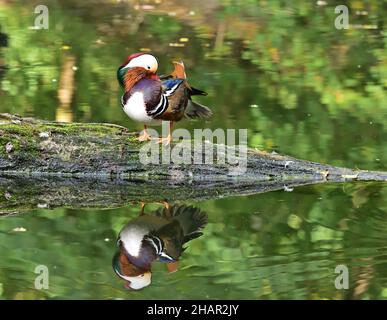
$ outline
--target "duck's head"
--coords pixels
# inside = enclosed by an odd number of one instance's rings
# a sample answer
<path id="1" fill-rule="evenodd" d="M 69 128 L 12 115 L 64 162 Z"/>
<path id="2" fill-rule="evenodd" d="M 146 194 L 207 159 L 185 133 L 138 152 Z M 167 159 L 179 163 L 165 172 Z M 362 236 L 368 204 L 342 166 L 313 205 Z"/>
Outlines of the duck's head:
<path id="1" fill-rule="evenodd" d="M 148 286 L 151 284 L 151 270 L 147 270 L 137 267 L 128 260 L 124 253 L 118 252 L 114 255 L 112 263 L 113 267 L 116 274 L 122 279 L 126 281 L 125 287 L 129 289 L 139 290 Z"/>
<path id="2" fill-rule="evenodd" d="M 152 55 L 147 53 L 134 53 L 128 57 L 125 61 L 119 68 L 117 72 L 117 76 L 118 80 L 122 86 L 124 86 L 125 76 L 129 71 L 151 77 L 152 78 L 157 78 L 158 63 L 156 58 Z"/>
<path id="3" fill-rule="evenodd" d="M 148 72 L 157 73 L 158 68 L 158 64 L 157 60 L 153 55 L 145 53 L 136 53 L 131 55 L 126 59 L 126 62 L 124 66 L 125 67 L 132 68 L 137 67 L 141 67 L 147 70 Z"/>

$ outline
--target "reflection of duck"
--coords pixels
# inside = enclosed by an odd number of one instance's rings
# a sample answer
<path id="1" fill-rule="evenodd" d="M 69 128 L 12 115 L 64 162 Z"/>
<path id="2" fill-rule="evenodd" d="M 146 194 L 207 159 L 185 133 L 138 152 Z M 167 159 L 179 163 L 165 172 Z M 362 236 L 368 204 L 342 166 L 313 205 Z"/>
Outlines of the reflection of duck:
<path id="1" fill-rule="evenodd" d="M 121 231 L 118 238 L 117 243 L 119 247 L 119 252 L 113 257 L 113 267 L 117 275 L 128 282 L 128 287 L 135 289 L 140 289 L 147 286 L 151 283 L 151 266 L 153 262 L 157 260 L 163 262 L 172 263 L 177 261 L 184 250 L 183 245 L 189 241 L 202 235 L 201 231 L 207 223 L 207 215 L 198 209 L 191 206 L 175 206 L 157 210 L 154 215 L 142 214 L 137 218 L 130 221 Z"/>

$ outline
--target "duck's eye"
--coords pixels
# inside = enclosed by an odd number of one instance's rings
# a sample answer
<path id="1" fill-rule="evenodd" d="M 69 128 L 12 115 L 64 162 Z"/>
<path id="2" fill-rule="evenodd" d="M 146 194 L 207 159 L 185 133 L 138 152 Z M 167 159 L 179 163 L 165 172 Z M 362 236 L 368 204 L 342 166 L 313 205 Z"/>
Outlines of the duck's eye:
<path id="1" fill-rule="evenodd" d="M 147 66 L 148 71 L 150 69 L 152 68 L 149 66 Z"/>

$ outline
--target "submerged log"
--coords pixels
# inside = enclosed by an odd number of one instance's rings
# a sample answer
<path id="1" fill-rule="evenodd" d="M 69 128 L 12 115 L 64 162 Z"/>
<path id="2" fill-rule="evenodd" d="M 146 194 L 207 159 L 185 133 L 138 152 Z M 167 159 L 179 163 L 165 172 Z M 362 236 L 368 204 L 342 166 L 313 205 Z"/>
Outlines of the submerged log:
<path id="1" fill-rule="evenodd" d="M 0 194 L 5 195 L 0 201 L 0 208 L 5 214 L 40 207 L 70 206 L 75 207 L 115 207 L 122 206 L 134 201 L 187 200 L 195 200 L 263 192 L 301 185 L 329 182 L 359 181 L 387 181 L 387 173 L 343 168 L 301 160 L 286 156 L 249 149 L 246 152 L 246 169 L 237 162 L 232 163 L 221 161 L 226 153 L 232 149 L 236 156 L 230 160 L 242 159 L 243 153 L 238 148 L 224 147 L 206 142 L 205 148 L 189 149 L 191 161 L 180 163 L 174 162 L 147 164 L 140 160 L 141 151 L 145 144 L 137 141 L 136 134 L 123 127 L 111 124 L 91 123 L 62 123 L 23 118 L 8 114 L 0 114 Z M 205 158 L 205 149 L 214 154 L 213 164 L 204 163 L 194 164 L 194 159 Z M 172 151 L 157 145 L 160 154 Z M 192 141 L 185 141 L 186 146 L 190 145 Z M 180 143 L 174 143 L 172 149 Z"/>

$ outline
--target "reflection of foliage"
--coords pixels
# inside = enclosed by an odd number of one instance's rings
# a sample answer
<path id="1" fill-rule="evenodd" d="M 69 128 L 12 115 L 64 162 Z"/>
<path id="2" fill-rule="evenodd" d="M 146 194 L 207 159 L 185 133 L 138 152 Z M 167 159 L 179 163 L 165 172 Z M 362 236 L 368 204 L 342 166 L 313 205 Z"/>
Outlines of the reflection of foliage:
<path id="1" fill-rule="evenodd" d="M 385 89 L 386 60 L 383 37 L 379 30 L 375 31 L 356 29 L 348 31 L 339 31 L 332 28 L 335 16 L 331 7 L 325 9 L 317 8 L 313 2 L 292 4 L 292 8 L 278 6 L 277 2 L 268 2 L 259 12 L 260 30 L 249 39 L 242 57 L 255 64 L 263 71 L 263 75 L 259 78 L 259 86 L 267 91 L 267 95 L 271 98 L 278 98 L 280 104 L 286 108 L 295 108 L 300 106 L 305 90 L 312 90 L 319 94 L 319 101 L 326 105 L 327 111 L 333 114 L 344 111 L 356 115 L 360 112 L 364 114 L 370 112 L 370 107 L 377 114 L 382 114 L 385 107 L 383 103 L 387 98 Z M 381 4 L 371 7 L 370 20 L 376 24 L 383 16 L 373 16 L 381 11 Z M 361 50 L 365 47 L 373 50 Z M 384 116 L 381 121 L 387 121 Z M 356 20 L 355 15 L 351 19 Z"/>
<path id="2" fill-rule="evenodd" d="M 0 47 L 7 47 L 8 45 L 8 35 L 4 33 L 1 32 L 1 25 L 0 27 Z"/>
<path id="3" fill-rule="evenodd" d="M 57 68 L 58 55 L 56 51 L 46 50 L 52 46 L 53 41 L 48 33 L 34 33 L 28 29 L 28 20 L 19 18 L 29 13 L 25 6 L 17 6 L 13 7 L 0 8 L 0 18 L 5 21 L 4 30 L 10 32 L 9 49 L 4 50 L 5 62 L 8 68 L 7 75 L 0 85 L 3 90 L 8 94 L 2 97 L 2 111 L 27 114 L 33 111 L 32 106 L 40 107 L 41 115 L 48 116 L 50 111 L 54 113 L 56 104 L 55 97 L 55 86 L 52 85 L 52 79 L 57 78 L 58 74 L 58 66 Z M 14 28 L 19 32 L 11 33 Z"/>

